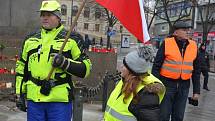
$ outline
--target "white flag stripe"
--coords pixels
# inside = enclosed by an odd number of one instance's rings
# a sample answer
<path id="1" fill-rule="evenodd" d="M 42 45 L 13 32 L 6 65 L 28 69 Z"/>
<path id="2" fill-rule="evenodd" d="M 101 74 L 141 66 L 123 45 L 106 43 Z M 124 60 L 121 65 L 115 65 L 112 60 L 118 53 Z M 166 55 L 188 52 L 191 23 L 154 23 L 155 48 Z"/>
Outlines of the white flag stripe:
<path id="1" fill-rule="evenodd" d="M 150 40 L 150 35 L 149 37 L 148 29 L 145 18 L 144 8 L 143 4 L 144 6 L 144 0 L 139 0 L 139 4 L 140 10 L 142 21 L 142 25 L 143 37 L 144 43 L 145 43 Z"/>

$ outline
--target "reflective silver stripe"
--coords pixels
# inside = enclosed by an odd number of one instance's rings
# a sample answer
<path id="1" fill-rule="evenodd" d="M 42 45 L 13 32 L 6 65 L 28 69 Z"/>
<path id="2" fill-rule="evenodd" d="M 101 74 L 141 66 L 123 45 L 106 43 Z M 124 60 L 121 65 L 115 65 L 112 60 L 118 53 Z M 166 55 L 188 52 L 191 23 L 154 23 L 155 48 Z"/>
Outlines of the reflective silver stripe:
<path id="1" fill-rule="evenodd" d="M 135 117 L 133 116 L 129 116 L 123 115 L 117 112 L 113 109 L 111 108 L 107 105 L 106 110 L 104 110 L 114 117 L 120 120 L 125 121 L 137 121 Z"/>
<path id="2" fill-rule="evenodd" d="M 70 62 L 67 58 L 67 62 L 68 62 L 66 67 L 65 70 L 67 71 L 70 65 Z"/>
<path id="3" fill-rule="evenodd" d="M 193 66 L 193 62 L 183 62 L 184 65 Z"/>
<path id="4" fill-rule="evenodd" d="M 168 70 L 172 72 L 180 73 L 180 70 L 171 68 L 171 67 L 166 66 L 162 66 L 162 69 Z M 182 72 L 188 74 L 192 73 L 192 70 L 182 70 Z"/>
<path id="5" fill-rule="evenodd" d="M 165 60 L 164 63 L 165 64 L 172 64 L 181 65 L 181 62 L 173 61 L 169 60 Z"/>
<path id="6" fill-rule="evenodd" d="M 163 64 L 162 69 L 168 70 L 172 72 L 180 73 L 181 71 L 179 69 L 175 69 L 164 65 Z"/>
<path id="7" fill-rule="evenodd" d="M 109 112 L 110 108 L 107 104 L 105 111 L 108 112 Z"/>
<path id="8" fill-rule="evenodd" d="M 182 72 L 188 74 L 192 73 L 192 70 L 182 70 Z"/>
<path id="9" fill-rule="evenodd" d="M 180 62 L 168 60 L 166 60 L 165 59 L 164 64 L 170 64 L 181 65 L 182 63 Z M 183 65 L 187 65 L 192 66 L 193 64 L 193 62 L 184 62 L 183 61 Z"/>

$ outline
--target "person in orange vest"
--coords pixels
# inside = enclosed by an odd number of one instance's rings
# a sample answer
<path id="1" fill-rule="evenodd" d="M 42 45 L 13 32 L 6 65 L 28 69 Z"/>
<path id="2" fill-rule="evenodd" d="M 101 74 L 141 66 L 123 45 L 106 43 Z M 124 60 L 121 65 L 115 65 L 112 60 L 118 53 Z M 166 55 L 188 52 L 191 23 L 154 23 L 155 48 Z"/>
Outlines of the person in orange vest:
<path id="1" fill-rule="evenodd" d="M 162 81 L 166 88 L 166 93 L 162 102 L 161 103 L 161 113 L 160 117 L 161 121 L 169 121 L 171 116 L 171 121 L 183 121 L 186 104 L 188 97 L 190 85 L 190 80 L 192 77 L 193 87 L 193 96 L 190 98 L 197 103 L 200 92 L 200 66 L 199 62 L 200 60 L 196 53 L 198 49 L 196 43 L 192 40 L 189 39 L 189 35 L 191 26 L 187 22 L 179 21 L 174 24 L 174 33 L 170 36 L 166 38 L 159 49 L 155 58 L 154 63 L 152 69 L 152 74 L 158 78 Z"/>

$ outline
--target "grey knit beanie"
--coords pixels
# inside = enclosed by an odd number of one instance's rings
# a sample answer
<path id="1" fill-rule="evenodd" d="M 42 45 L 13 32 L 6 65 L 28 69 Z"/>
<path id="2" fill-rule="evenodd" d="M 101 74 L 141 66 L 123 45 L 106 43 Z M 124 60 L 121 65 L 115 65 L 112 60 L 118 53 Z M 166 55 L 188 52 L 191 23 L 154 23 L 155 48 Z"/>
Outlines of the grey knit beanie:
<path id="1" fill-rule="evenodd" d="M 152 47 L 144 45 L 143 45 L 139 47 L 138 48 L 138 49 L 127 54 L 123 61 L 123 63 L 127 68 L 130 71 L 135 75 L 140 75 L 146 73 L 150 68 L 151 62 L 153 61 L 154 57 L 154 51 Z"/>
<path id="2" fill-rule="evenodd" d="M 57 10 L 53 11 L 37 11 L 41 13 L 40 14 L 43 12 L 50 12 L 52 14 L 56 16 L 61 20 L 61 15 L 62 17 L 61 11 Z"/>
<path id="3" fill-rule="evenodd" d="M 60 20 L 62 15 L 61 12 L 62 11 L 55 10 L 56 11 L 52 11 L 51 13 L 58 17 Z"/>

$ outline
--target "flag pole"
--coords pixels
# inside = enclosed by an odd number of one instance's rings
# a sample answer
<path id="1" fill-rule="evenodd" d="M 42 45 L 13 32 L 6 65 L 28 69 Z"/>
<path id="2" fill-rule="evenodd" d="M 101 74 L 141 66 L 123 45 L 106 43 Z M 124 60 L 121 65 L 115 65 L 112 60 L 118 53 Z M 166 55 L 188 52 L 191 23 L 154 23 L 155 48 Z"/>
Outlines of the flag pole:
<path id="1" fill-rule="evenodd" d="M 75 17 L 73 23 L 72 21 L 72 25 L 71 25 L 69 30 L 66 35 L 65 39 L 58 53 L 58 54 L 62 54 L 62 52 L 69 38 L 71 33 L 76 25 L 78 19 L 81 13 L 81 12 L 83 9 L 86 2 L 86 0 L 83 0 L 83 1 L 79 9 L 78 10 L 78 11 Z M 51 76 L 54 71 L 54 69 L 56 68 L 52 67 L 46 79 L 47 80 L 49 80 Z"/>

